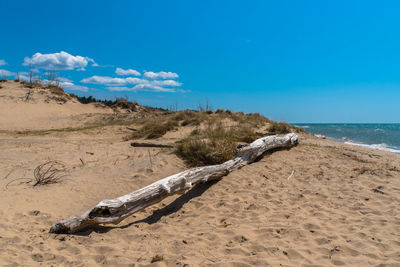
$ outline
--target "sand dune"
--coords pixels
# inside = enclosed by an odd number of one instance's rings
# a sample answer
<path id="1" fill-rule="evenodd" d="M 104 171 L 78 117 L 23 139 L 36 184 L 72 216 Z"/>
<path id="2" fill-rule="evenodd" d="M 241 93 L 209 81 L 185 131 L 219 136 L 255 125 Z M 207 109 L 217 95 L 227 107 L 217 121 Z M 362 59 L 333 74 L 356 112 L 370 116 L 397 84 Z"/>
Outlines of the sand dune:
<path id="1" fill-rule="evenodd" d="M 106 198 L 113 198 L 140 188 L 152 182 L 187 168 L 184 163 L 167 149 L 147 148 L 133 148 L 122 138 L 130 132 L 121 125 L 73 132 L 56 132 L 45 135 L 21 135 L 8 131 L 0 134 L 0 265 L 5 266 L 253 266 L 400 266 L 400 155 L 321 140 L 303 133 L 300 145 L 289 150 L 277 151 L 262 158 L 259 162 L 246 166 L 216 182 L 200 185 L 180 196 L 173 196 L 128 218 L 119 224 L 99 227 L 74 235 L 56 235 L 48 233 L 50 226 L 61 219 L 84 211 Z M 33 169 L 47 160 L 58 160 L 65 163 L 67 176 L 60 183 L 32 188 Z M 79 107 L 80 103 L 71 103 L 71 107 L 59 104 L 61 109 L 54 113 L 63 118 L 51 127 L 78 124 L 73 116 L 99 112 L 95 106 Z M 28 123 L 29 120 L 10 118 L 17 115 L 2 108 L 0 112 L 2 129 L 46 129 L 45 118 Z M 158 142 L 171 143 L 181 136 L 182 131 L 174 131 L 161 138 Z M 2 96 L 0 107 L 6 102 Z M 0 94 L 7 95 L 2 87 Z"/>
<path id="2" fill-rule="evenodd" d="M 34 130 L 58 128 L 79 127 L 90 121 L 92 116 L 100 116 L 103 114 L 112 114 L 113 110 L 109 108 L 101 108 L 97 107 L 93 104 L 83 105 L 73 99 L 66 101 L 67 99 L 61 96 L 55 95 L 45 89 L 35 88 L 26 102 L 26 97 L 29 89 L 20 83 L 10 81 L 0 84 L 3 88 L 0 89 L 0 130 L 6 130 L 10 131 L 19 130 Z"/>

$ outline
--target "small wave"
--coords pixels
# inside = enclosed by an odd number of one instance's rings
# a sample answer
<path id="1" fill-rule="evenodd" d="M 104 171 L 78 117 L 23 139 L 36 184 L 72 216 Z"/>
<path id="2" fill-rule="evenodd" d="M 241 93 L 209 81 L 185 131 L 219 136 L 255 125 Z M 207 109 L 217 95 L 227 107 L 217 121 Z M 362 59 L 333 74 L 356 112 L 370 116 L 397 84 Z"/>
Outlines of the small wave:
<path id="1" fill-rule="evenodd" d="M 310 128 L 310 126 L 302 125 L 294 125 L 295 127 L 307 129 L 308 128 Z"/>
<path id="2" fill-rule="evenodd" d="M 384 144 L 373 144 L 369 145 L 367 144 L 357 143 L 350 141 L 346 141 L 345 143 L 347 144 L 359 146 L 371 148 L 384 151 L 390 152 L 398 154 L 400 154 L 400 150 L 392 148 L 387 145 L 383 143 Z"/>

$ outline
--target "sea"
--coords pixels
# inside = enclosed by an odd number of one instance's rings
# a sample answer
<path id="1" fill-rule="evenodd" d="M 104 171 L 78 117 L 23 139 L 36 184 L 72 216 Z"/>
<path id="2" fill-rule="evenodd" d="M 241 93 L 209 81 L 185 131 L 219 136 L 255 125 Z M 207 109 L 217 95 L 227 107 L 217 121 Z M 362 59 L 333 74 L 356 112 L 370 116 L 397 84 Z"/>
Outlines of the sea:
<path id="1" fill-rule="evenodd" d="M 304 123 L 295 123 L 292 124 L 302 128 L 308 133 L 316 135 L 323 135 L 328 139 L 354 145 L 369 147 L 375 149 L 387 151 L 400 154 L 400 123 L 356 123 L 310 123 L 312 124 Z"/>

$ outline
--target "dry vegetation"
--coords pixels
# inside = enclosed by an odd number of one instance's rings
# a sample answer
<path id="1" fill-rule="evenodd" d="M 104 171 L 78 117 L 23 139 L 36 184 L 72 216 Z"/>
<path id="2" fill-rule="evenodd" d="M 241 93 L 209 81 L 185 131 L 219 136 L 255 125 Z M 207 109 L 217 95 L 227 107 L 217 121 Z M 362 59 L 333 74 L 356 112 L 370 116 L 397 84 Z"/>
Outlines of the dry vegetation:
<path id="1" fill-rule="evenodd" d="M 0 83 L 6 82 L 9 80 L 5 79 L 0 79 Z M 0 85 L 0 89 L 4 87 Z"/>
<path id="2" fill-rule="evenodd" d="M 41 79 L 37 79 L 31 82 L 25 81 L 21 81 L 22 85 L 28 88 L 34 89 L 35 88 L 46 89 L 50 91 L 54 96 L 53 98 L 64 103 L 69 100 L 74 99 L 82 104 L 97 103 L 111 108 L 115 110 L 119 108 L 133 112 L 138 110 L 139 103 L 135 102 L 132 102 L 127 99 L 121 98 L 117 98 L 114 100 L 105 100 L 97 99 L 91 96 L 87 97 L 83 96 L 81 97 L 71 93 L 72 94 L 66 93 L 57 80 L 50 80 L 46 83 L 43 83 Z M 16 79 L 15 82 L 20 82 L 19 79 Z M 53 76 L 57 78 L 57 75 Z"/>
<path id="3" fill-rule="evenodd" d="M 156 139 L 161 137 L 169 131 L 175 130 L 179 127 L 194 126 L 196 127 L 191 134 L 178 142 L 175 149 L 175 153 L 183 159 L 191 166 L 200 166 L 214 164 L 219 164 L 232 158 L 236 152 L 237 145 L 241 143 L 249 143 L 262 136 L 273 134 L 283 134 L 294 131 L 298 132 L 302 130 L 282 122 L 274 122 L 263 116 L 257 113 L 249 114 L 245 114 L 241 112 L 234 112 L 219 109 L 215 113 L 209 110 L 199 111 L 188 110 L 166 113 L 146 119 L 139 130 L 131 134 L 127 139 L 136 139 L 140 138 L 151 139 Z"/>
<path id="4" fill-rule="evenodd" d="M 251 142 L 259 137 L 252 128 L 244 125 L 243 126 L 239 125 L 238 126 L 226 127 L 221 124 L 209 123 L 205 129 L 196 129 L 187 137 L 181 140 L 177 145 L 176 150 L 176 154 L 182 158 L 191 166 L 199 166 L 217 164 L 222 163 L 230 159 L 235 155 L 238 142 Z"/>
<path id="5" fill-rule="evenodd" d="M 75 99 L 82 104 L 87 104 L 92 103 L 101 104 L 105 106 L 109 107 L 115 110 L 119 108 L 133 112 L 138 110 L 138 106 L 140 105 L 136 102 L 131 102 L 127 100 L 129 99 L 120 98 L 116 98 L 114 101 L 110 100 L 105 100 L 97 99 L 91 96 L 87 97 L 83 96 L 81 97 L 74 94 L 69 94 Z"/>
<path id="6" fill-rule="evenodd" d="M 268 129 L 271 134 L 285 134 L 290 132 L 294 130 L 294 127 L 284 122 L 278 122 L 272 121 L 271 120 L 269 129 Z M 302 130 L 299 128 L 295 128 L 296 132 L 298 132 Z"/>
<path id="7" fill-rule="evenodd" d="M 40 80 L 36 80 L 38 81 L 32 82 L 22 81 L 21 84 L 29 88 L 38 88 L 47 89 L 52 93 L 58 96 L 64 96 L 69 98 L 70 99 L 71 98 L 69 94 L 64 91 L 63 88 L 60 87 L 58 83 L 54 83 L 46 84 L 42 83 Z"/>
<path id="8" fill-rule="evenodd" d="M 213 112 L 208 104 L 205 107 L 199 106 L 199 111 L 190 110 L 178 111 L 169 111 L 158 109 L 147 108 L 144 116 L 125 118 L 113 119 L 118 112 L 107 119 L 102 118 L 101 122 L 81 128 L 75 128 L 55 129 L 44 131 L 29 132 L 24 134 L 46 134 L 52 132 L 66 132 L 83 130 L 112 125 L 125 125 L 134 124 L 139 125 L 138 130 L 134 132 L 124 140 L 138 139 L 142 138 L 147 139 L 156 139 L 164 136 L 167 132 L 179 129 L 179 127 L 194 127 L 192 133 L 178 142 L 175 147 L 175 153 L 184 160 L 189 166 L 199 166 L 215 164 L 219 164 L 232 158 L 236 152 L 237 145 L 241 143 L 249 143 L 262 136 L 276 134 L 285 134 L 291 132 L 299 132 L 303 130 L 282 122 L 275 122 L 257 113 L 246 114 L 242 112 L 235 112 L 219 109 Z M 101 100 L 91 97 L 81 97 L 71 94 L 65 93 L 63 89 L 57 84 L 42 84 L 40 82 L 23 82 L 21 83 L 30 88 L 39 87 L 50 90 L 57 97 L 64 97 L 67 99 L 74 99 L 83 104 L 95 103 L 104 106 L 110 107 L 115 110 L 120 109 L 135 112 L 141 108 L 137 102 L 131 102 L 126 99 L 116 99 L 115 101 L 105 100 Z"/>
<path id="9" fill-rule="evenodd" d="M 161 137 L 166 133 L 174 129 L 178 126 L 178 121 L 175 120 L 170 118 L 166 120 L 162 117 L 156 117 L 150 119 L 146 121 L 140 129 L 132 134 L 129 139 L 135 139 L 139 138 L 154 139 Z"/>
<path id="10" fill-rule="evenodd" d="M 35 182 L 32 186 L 45 185 L 49 184 L 58 183 L 65 175 L 66 177 L 66 168 L 65 164 L 59 161 L 48 161 L 36 167 L 34 171 Z"/>

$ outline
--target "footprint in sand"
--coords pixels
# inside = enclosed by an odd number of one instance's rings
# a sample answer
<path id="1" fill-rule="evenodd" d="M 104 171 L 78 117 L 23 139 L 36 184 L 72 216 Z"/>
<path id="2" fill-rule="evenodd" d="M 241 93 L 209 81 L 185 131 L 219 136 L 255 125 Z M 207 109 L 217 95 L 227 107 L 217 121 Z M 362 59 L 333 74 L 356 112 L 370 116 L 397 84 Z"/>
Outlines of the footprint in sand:
<path id="1" fill-rule="evenodd" d="M 96 263 L 101 264 L 105 264 L 106 260 L 106 257 L 103 255 L 94 255 L 93 258 Z"/>
<path id="2" fill-rule="evenodd" d="M 81 254 L 81 250 L 78 248 L 74 246 L 67 246 L 65 247 L 64 247 L 66 251 L 73 255 L 77 255 Z"/>
<path id="3" fill-rule="evenodd" d="M 55 259 L 55 255 L 54 254 L 46 253 L 43 254 L 37 253 L 33 254 L 32 253 L 31 257 L 34 261 L 41 262 L 50 261 L 48 260 L 53 260 Z"/>
<path id="4" fill-rule="evenodd" d="M 95 247 L 96 252 L 102 255 L 104 255 L 108 254 L 113 251 L 113 248 L 108 246 L 98 246 L 100 247 Z"/>
<path id="5" fill-rule="evenodd" d="M 283 250 L 283 254 L 287 256 L 290 260 L 298 260 L 305 259 L 300 253 L 293 249 L 286 249 L 288 250 Z"/>
<path id="6" fill-rule="evenodd" d="M 315 231 L 320 229 L 320 226 L 319 226 L 315 224 L 309 223 L 307 223 L 303 225 L 304 229 L 305 229 L 311 232 L 312 233 L 316 232 Z"/>
<path id="7" fill-rule="evenodd" d="M 316 237 L 315 242 L 319 245 L 329 244 L 332 240 L 328 239 L 324 237 L 320 237 L 322 238 L 317 238 Z"/>

